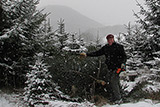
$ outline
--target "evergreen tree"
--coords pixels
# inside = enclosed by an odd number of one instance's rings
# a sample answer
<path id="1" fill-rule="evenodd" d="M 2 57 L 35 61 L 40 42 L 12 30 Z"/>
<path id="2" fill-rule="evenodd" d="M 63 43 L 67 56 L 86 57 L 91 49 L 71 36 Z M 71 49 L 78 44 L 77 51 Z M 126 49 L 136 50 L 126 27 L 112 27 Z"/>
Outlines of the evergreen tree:
<path id="1" fill-rule="evenodd" d="M 3 15 L 2 14 L 3 10 L 2 5 L 2 1 L 0 1 L 0 17 L 1 15 L 0 20 L 0 26 L 1 24 L 0 29 L 0 35 L 2 35 L 1 32 L 2 34 L 2 29 L 3 29 L 2 25 L 4 25 L 2 20 L 3 18 L 2 19 Z"/>
<path id="2" fill-rule="evenodd" d="M 41 25 L 38 31 L 39 31 L 36 38 L 35 37 L 35 41 L 38 43 L 39 47 L 40 45 L 39 52 L 42 52 L 44 56 L 45 57 L 49 55 L 53 55 L 53 51 L 55 51 L 55 46 L 54 46 L 56 42 L 54 32 L 52 29 L 51 25 L 50 24 L 50 20 L 49 18 L 47 22 L 46 19 Z"/>
<path id="3" fill-rule="evenodd" d="M 127 33 L 122 35 L 126 36 L 125 37 L 125 41 L 122 41 L 122 44 L 124 44 L 126 51 L 128 59 L 127 62 L 127 66 L 128 70 L 138 70 L 143 67 L 142 58 L 142 51 L 141 53 L 143 44 L 145 42 L 146 38 L 147 37 L 143 36 L 141 29 L 137 26 L 131 26 L 130 22 L 127 26 L 126 24 Z"/>
<path id="4" fill-rule="evenodd" d="M 143 31 L 144 35 L 147 35 L 147 40 L 145 41 L 148 41 L 144 43 L 143 50 L 142 52 L 144 53 L 143 60 L 148 63 L 145 63 L 151 66 L 149 67 L 154 67 L 158 65 L 154 65 L 152 61 L 152 63 L 147 62 L 152 60 L 153 61 L 158 58 L 160 57 L 154 53 L 156 53 L 160 51 L 160 7 L 159 9 L 160 5 L 160 1 L 158 0 L 145 0 L 145 4 L 147 8 L 145 8 L 138 3 L 138 5 L 140 8 L 141 9 L 139 13 L 141 14 L 135 14 L 138 19 L 138 21 L 141 25 L 141 28 L 143 28 Z M 142 20 L 141 16 L 145 17 Z"/>
<path id="5" fill-rule="evenodd" d="M 48 69 L 48 68 L 44 62 L 39 59 L 37 61 L 36 59 L 35 65 L 30 67 L 32 68 L 31 72 L 27 73 L 26 78 L 27 76 L 27 82 L 26 80 L 27 87 L 25 87 L 25 92 L 24 94 L 26 98 L 25 100 L 32 105 L 39 103 L 39 104 L 43 104 L 48 99 L 52 99 L 50 98 L 54 99 L 56 97 L 52 96 L 54 95 L 56 91 L 54 90 L 53 90 L 56 86 L 52 81 L 52 77 L 49 72 Z"/>
<path id="6" fill-rule="evenodd" d="M 53 82 L 53 79 L 51 75 L 49 69 L 48 71 L 49 66 L 42 60 L 43 56 L 43 53 L 39 53 L 38 55 L 37 53 L 37 61 L 36 59 L 34 66 L 30 65 L 31 69 L 31 71 L 27 73 L 26 77 L 27 77 L 26 85 L 24 95 L 24 99 L 28 104 L 34 106 L 32 105 L 36 105 L 43 104 L 44 105 L 49 103 L 49 100 L 54 100 L 58 99 L 67 100 L 72 100 L 68 97 L 70 96 L 65 95 L 60 91 L 58 86 Z"/>
<path id="7" fill-rule="evenodd" d="M 0 77 L 0 84 L 3 86 L 21 87 L 23 86 L 25 77 L 24 76 L 28 70 L 28 65 L 32 63 L 34 54 L 39 48 L 39 47 L 35 41 L 35 37 L 38 31 L 38 29 L 41 23 L 45 18 L 47 14 L 42 14 L 41 11 L 37 11 L 36 8 L 37 3 L 38 5 L 38 0 L 20 0 L 22 1 L 13 0 L 5 1 L 7 0 L 2 0 L 2 5 L 1 3 L 2 11 L 2 19 L 1 24 L 2 22 L 1 28 L 2 30 L 0 34 L 0 70 L 1 68 Z"/>
<path id="8" fill-rule="evenodd" d="M 62 49 L 64 50 L 73 53 L 71 54 L 76 53 L 76 54 L 87 51 L 86 47 L 85 46 L 82 37 L 81 40 L 75 37 L 78 35 L 74 34 L 69 34 L 68 36 L 68 40 L 66 42 L 66 46 Z"/>
<path id="9" fill-rule="evenodd" d="M 55 35 L 57 38 L 57 45 L 61 51 L 66 45 L 66 41 L 68 40 L 68 34 L 65 30 L 65 24 L 63 19 L 60 19 L 58 22 L 58 28 L 55 33 Z"/>
<path id="10" fill-rule="evenodd" d="M 159 75 L 160 73 L 156 71 L 159 71 L 160 59 L 159 53 L 160 47 L 159 43 L 160 43 L 159 39 L 160 37 L 159 31 L 160 27 L 160 1 L 158 0 L 145 0 L 145 2 L 146 8 L 145 8 L 140 4 L 138 2 L 138 6 L 139 6 L 141 10 L 140 10 L 139 14 L 135 14 L 135 15 L 138 19 L 139 24 L 140 22 L 140 27 L 136 28 L 136 29 L 134 32 L 135 37 L 133 41 L 135 42 L 133 46 L 133 50 L 137 50 L 132 52 L 140 55 L 140 57 L 136 57 L 137 55 L 133 58 L 137 58 L 136 59 L 134 62 L 137 60 L 139 60 L 144 64 L 150 67 L 150 69 L 147 69 L 149 68 L 145 66 L 143 70 L 141 68 L 141 72 L 138 73 L 140 74 L 136 76 L 138 77 L 134 79 L 137 80 L 132 85 L 134 86 L 132 90 L 129 92 L 129 96 L 135 99 L 145 98 L 152 98 L 150 99 L 154 98 L 149 96 L 158 96 L 159 98 L 159 91 L 160 89 L 158 85 L 159 83 L 160 77 Z M 138 66 L 139 72 L 140 70 L 140 68 Z M 143 16 L 142 18 L 140 17 Z M 141 36 L 138 35 L 140 34 Z"/>

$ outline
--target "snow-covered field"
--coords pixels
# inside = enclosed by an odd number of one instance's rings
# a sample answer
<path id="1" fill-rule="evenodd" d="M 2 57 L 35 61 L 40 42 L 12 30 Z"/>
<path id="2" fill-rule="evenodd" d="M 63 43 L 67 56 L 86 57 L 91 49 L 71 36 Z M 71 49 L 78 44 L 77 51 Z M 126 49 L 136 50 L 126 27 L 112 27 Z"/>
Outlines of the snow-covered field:
<path id="1" fill-rule="evenodd" d="M 0 94 L 0 107 L 27 107 L 21 102 L 20 102 L 17 95 L 10 95 L 4 94 Z M 35 107 L 97 107 L 92 103 L 88 102 L 78 103 L 74 102 L 58 101 L 51 101 L 50 100 L 49 105 L 45 106 L 41 105 Z M 147 99 L 145 100 L 134 103 L 127 103 L 119 105 L 111 105 L 107 104 L 101 107 L 160 107 L 160 103 L 158 103 L 158 102 Z"/>

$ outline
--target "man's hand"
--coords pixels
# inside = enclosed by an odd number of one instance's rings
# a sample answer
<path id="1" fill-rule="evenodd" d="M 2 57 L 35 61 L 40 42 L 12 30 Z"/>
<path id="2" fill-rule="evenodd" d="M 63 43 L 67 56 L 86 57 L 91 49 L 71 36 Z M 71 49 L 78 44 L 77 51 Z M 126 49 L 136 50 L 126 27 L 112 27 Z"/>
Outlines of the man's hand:
<path id="1" fill-rule="evenodd" d="M 86 57 L 87 56 L 86 53 L 80 53 L 80 57 L 81 59 Z"/>

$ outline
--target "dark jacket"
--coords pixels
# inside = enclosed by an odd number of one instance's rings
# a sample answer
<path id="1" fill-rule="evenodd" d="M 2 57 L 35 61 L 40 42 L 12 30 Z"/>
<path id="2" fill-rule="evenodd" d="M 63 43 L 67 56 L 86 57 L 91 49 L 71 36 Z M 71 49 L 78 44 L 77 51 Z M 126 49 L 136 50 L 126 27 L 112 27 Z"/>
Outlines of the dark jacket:
<path id="1" fill-rule="evenodd" d="M 106 59 L 105 63 L 107 64 L 108 68 L 109 69 L 114 70 L 121 67 L 121 64 L 124 63 L 124 65 L 127 59 L 126 54 L 122 45 L 118 44 L 119 43 L 114 42 L 111 46 L 107 44 L 107 45 L 104 46 L 99 50 L 95 52 L 89 53 L 87 53 L 87 56 L 92 56 L 90 57 L 105 55 Z"/>

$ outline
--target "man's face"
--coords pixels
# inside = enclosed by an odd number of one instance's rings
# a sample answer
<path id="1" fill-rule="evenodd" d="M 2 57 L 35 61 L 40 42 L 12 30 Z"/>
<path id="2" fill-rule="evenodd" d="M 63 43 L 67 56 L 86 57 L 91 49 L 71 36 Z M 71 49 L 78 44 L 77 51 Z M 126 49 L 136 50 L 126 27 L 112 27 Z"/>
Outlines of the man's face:
<path id="1" fill-rule="evenodd" d="M 107 39 L 109 45 L 112 45 L 114 42 L 114 38 L 111 38 Z"/>

